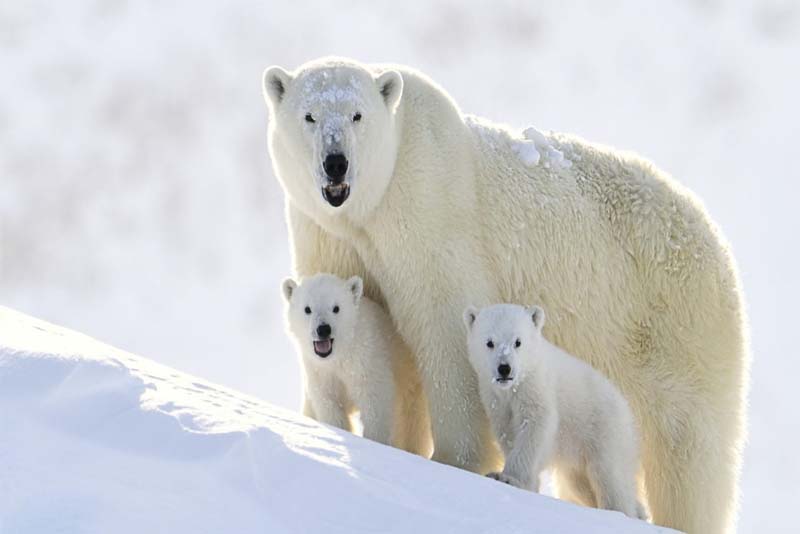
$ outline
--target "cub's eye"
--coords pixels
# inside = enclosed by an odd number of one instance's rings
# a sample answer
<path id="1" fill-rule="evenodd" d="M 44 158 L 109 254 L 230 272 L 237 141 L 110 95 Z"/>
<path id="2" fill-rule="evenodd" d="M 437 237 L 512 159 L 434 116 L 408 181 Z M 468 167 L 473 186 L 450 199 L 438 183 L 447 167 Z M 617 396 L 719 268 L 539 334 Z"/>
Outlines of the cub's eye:
<path id="1" fill-rule="evenodd" d="M 333 308 L 333 312 L 334 314 L 338 314 L 340 309 L 338 305 L 335 305 Z"/>
<path id="2" fill-rule="evenodd" d="M 311 314 L 311 308 L 307 306 L 306 306 L 304 310 L 305 314 L 307 314 L 307 315 Z"/>
<path id="3" fill-rule="evenodd" d="M 305 116 L 305 121 L 309 123 L 314 123 L 316 122 L 311 113 L 307 113 Z"/>
<path id="4" fill-rule="evenodd" d="M 492 340 L 488 340 L 490 341 L 487 341 L 486 346 L 489 348 L 494 348 L 494 344 Z"/>
<path id="5" fill-rule="evenodd" d="M 515 347 L 518 348 L 521 346 L 521 342 L 520 339 L 517 339 L 515 342 Z"/>
<path id="6" fill-rule="evenodd" d="M 353 117 L 353 122 L 357 122 L 361 120 L 362 116 L 363 115 L 359 112 L 356 112 L 354 116 Z"/>

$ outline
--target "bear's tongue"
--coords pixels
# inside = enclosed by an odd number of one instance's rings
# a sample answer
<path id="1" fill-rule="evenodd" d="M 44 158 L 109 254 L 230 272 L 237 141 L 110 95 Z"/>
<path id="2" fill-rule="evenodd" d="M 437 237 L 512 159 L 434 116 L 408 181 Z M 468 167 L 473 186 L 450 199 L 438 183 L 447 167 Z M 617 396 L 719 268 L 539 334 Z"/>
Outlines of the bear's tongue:
<path id="1" fill-rule="evenodd" d="M 330 338 L 325 340 L 317 341 L 313 341 L 315 350 L 318 353 L 325 354 L 330 352 L 332 344 Z"/>

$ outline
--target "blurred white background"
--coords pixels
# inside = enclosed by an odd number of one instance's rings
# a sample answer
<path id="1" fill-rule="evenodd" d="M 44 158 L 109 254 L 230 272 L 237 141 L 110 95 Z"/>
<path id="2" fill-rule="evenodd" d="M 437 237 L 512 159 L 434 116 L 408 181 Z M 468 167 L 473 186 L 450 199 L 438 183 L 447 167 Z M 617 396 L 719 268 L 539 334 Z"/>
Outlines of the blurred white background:
<path id="1" fill-rule="evenodd" d="M 262 70 L 273 63 L 292 68 L 316 56 L 338 54 L 368 62 L 391 61 L 418 67 L 450 91 L 463 110 L 513 125 L 565 131 L 644 154 L 699 194 L 732 243 L 740 265 L 752 323 L 753 355 L 750 437 L 743 477 L 741 532 L 796 532 L 793 513 L 800 500 L 800 442 L 798 337 L 798 165 L 789 159 L 800 139 L 800 7 L 796 1 L 682 1 L 656 4 L 636 1 L 566 2 L 228 2 L 224 6 L 186 2 L 71 1 L 65 2 L 3 2 L 0 11 L 0 303 L 61 324 L 161 362 L 294 409 L 300 402 L 300 370 L 283 329 L 279 281 L 290 272 L 282 193 L 273 175 L 266 150 L 266 111 L 259 86 Z"/>

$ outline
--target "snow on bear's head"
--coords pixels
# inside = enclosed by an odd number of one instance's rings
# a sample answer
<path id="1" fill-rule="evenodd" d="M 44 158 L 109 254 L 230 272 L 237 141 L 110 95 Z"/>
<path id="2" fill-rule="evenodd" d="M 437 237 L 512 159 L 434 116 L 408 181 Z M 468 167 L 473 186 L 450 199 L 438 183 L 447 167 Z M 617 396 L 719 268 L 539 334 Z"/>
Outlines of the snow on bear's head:
<path id="1" fill-rule="evenodd" d="M 390 70 L 376 74 L 356 62 L 340 59 L 322 59 L 304 65 L 291 73 L 276 65 L 265 70 L 263 88 L 270 112 L 269 141 L 276 173 L 287 195 L 308 214 L 322 210 L 329 215 L 347 214 L 355 218 L 366 216 L 378 205 L 392 176 L 397 150 L 395 115 L 403 92 L 403 78 L 399 72 Z"/>
<path id="2" fill-rule="evenodd" d="M 305 279 L 299 284 L 290 278 L 285 279 L 282 284 L 282 291 L 287 304 L 286 311 L 286 319 L 289 330 L 304 355 L 315 355 L 314 360 L 329 360 L 336 356 L 338 347 L 349 343 L 354 334 L 357 310 L 363 291 L 363 283 L 361 277 L 355 276 L 345 280 L 330 274 L 322 273 Z"/>
<path id="3" fill-rule="evenodd" d="M 508 388 L 521 380 L 525 371 L 524 360 L 536 352 L 538 346 L 542 339 L 541 332 L 545 318 L 543 309 L 537 306 L 526 307 L 510 304 L 497 304 L 480 309 L 470 306 L 464 312 L 463 317 L 468 333 L 468 351 L 470 362 L 475 370 L 480 381 L 489 381 L 501 388 Z"/>

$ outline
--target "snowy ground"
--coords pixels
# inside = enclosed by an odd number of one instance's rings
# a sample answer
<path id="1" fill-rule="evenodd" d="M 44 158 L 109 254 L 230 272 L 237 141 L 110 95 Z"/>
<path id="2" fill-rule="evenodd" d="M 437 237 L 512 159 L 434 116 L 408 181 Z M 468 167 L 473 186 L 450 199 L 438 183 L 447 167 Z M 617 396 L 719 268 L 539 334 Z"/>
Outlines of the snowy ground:
<path id="1" fill-rule="evenodd" d="M 356 437 L 255 399 L 105 345 L 90 338 L 0 307 L 0 494 L 0 533 L 19 534 L 54 532 L 66 534 L 163 532 L 168 533 L 379 533 L 591 533 L 628 534 L 672 531 L 627 518 L 620 513 L 592 510 L 517 489 Z"/>
<path id="2" fill-rule="evenodd" d="M 293 410 L 299 406 L 301 374 L 282 326 L 279 282 L 290 271 L 281 191 L 270 170 L 266 147 L 266 113 L 260 89 L 260 74 L 270 63 L 291 67 L 320 55 L 340 54 L 366 61 L 393 61 L 419 67 L 449 91 L 465 111 L 523 128 L 566 131 L 645 155 L 697 193 L 730 240 L 740 265 L 751 317 L 754 352 L 750 439 L 744 468 L 740 532 L 794 532 L 797 526 L 785 514 L 800 502 L 800 411 L 797 304 L 800 298 L 797 202 L 800 173 L 792 158 L 800 135 L 799 107 L 800 3 L 795 0 L 687 0 L 655 3 L 627 0 L 562 2 L 557 0 L 522 1 L 330 2 L 326 1 L 128 2 L 120 0 L 31 1 L 0 4 L 0 303 L 96 336 L 122 347 Z"/>

